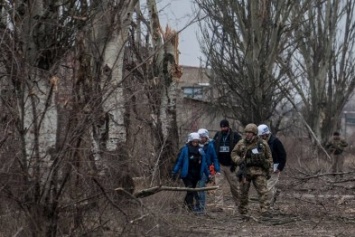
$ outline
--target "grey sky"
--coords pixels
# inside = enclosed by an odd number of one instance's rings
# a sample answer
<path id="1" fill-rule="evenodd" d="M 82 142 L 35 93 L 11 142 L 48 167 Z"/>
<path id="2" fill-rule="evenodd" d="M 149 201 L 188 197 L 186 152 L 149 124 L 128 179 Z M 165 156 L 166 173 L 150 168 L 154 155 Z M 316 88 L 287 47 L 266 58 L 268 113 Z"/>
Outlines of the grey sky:
<path id="1" fill-rule="evenodd" d="M 181 30 L 190 22 L 194 19 L 193 9 L 193 5 L 192 0 L 157 0 L 159 15 L 161 25 L 164 30 L 167 24 L 176 30 Z M 197 23 L 194 23 L 182 31 L 179 36 L 180 65 L 189 66 L 200 66 L 200 58 L 203 57 L 200 48 L 196 34 L 200 32 L 199 31 Z"/>

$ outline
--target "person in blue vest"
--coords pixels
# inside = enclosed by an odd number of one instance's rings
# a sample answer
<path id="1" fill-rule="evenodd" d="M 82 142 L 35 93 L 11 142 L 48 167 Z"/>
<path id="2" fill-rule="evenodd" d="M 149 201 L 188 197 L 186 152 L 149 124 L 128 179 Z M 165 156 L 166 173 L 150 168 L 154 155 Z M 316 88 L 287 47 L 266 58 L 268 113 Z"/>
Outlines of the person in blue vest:
<path id="1" fill-rule="evenodd" d="M 209 177 L 210 174 L 207 165 L 206 161 L 206 157 L 199 145 L 200 139 L 200 135 L 196 132 L 189 134 L 188 138 L 188 142 L 181 148 L 177 159 L 175 164 L 173 168 L 172 175 L 173 180 L 176 180 L 179 173 L 180 172 L 179 176 L 182 180 L 186 188 L 196 188 L 198 181 L 204 176 Z M 184 202 L 189 211 L 200 212 L 199 198 L 194 198 L 197 196 L 197 192 L 193 191 L 187 191 Z M 196 203 L 193 202 L 196 201 Z"/>
<path id="2" fill-rule="evenodd" d="M 206 162 L 211 176 L 215 173 L 220 173 L 220 168 L 215 148 L 213 139 L 209 139 L 209 132 L 208 130 L 204 128 L 199 128 L 198 133 L 200 137 L 200 146 L 203 150 L 204 153 L 206 157 Z M 204 213 L 206 209 L 206 192 L 201 190 L 198 194 L 199 202 L 200 206 L 200 210 L 203 214 Z M 204 174 L 203 174 L 202 178 L 198 181 L 197 187 L 201 188 L 206 187 L 206 184 L 209 179 L 209 177 Z"/>
<path id="3" fill-rule="evenodd" d="M 286 162 L 287 155 L 284 147 L 282 143 L 276 136 L 272 134 L 268 126 L 264 124 L 258 125 L 258 136 L 267 142 L 270 148 L 272 154 L 273 164 L 273 171 L 270 178 L 267 182 L 267 186 L 270 205 L 270 208 L 274 208 L 275 203 L 278 196 L 280 195 L 281 189 L 277 188 L 277 185 L 279 181 L 279 177 L 281 173 L 284 169 Z"/>

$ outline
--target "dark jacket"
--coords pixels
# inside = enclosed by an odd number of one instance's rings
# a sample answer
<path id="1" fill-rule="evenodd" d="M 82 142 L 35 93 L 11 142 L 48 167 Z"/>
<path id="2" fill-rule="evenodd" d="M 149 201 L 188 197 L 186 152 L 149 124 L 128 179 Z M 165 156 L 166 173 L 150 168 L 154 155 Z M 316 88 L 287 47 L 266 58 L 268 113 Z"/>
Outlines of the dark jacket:
<path id="1" fill-rule="evenodd" d="M 235 146 L 241 138 L 242 137 L 238 134 L 240 133 L 234 132 L 231 128 L 227 133 L 223 133 L 219 130 L 215 135 L 213 139 L 215 142 L 215 149 L 217 153 L 218 160 L 221 165 L 228 166 L 232 166 L 233 164 L 231 157 L 231 152 Z M 228 146 L 229 148 L 229 152 L 220 152 L 221 150 L 220 151 L 221 146 Z"/>
<path id="2" fill-rule="evenodd" d="M 189 167 L 189 159 L 191 154 L 189 154 L 189 144 L 186 144 L 186 145 L 182 147 L 178 155 L 178 157 L 172 172 L 174 175 L 178 173 L 180 169 L 181 170 L 180 174 L 180 178 L 186 178 L 189 174 L 189 169 L 191 172 L 191 167 Z M 202 151 L 201 158 L 201 164 L 199 172 L 199 178 L 201 178 L 203 173 L 208 177 L 209 177 L 209 172 L 206 161 L 206 157 L 204 153 Z"/>
<path id="3" fill-rule="evenodd" d="M 282 143 L 277 137 L 272 134 L 271 134 L 268 140 L 268 143 L 272 153 L 273 161 L 274 165 L 276 163 L 280 164 L 278 166 L 278 170 L 281 171 L 284 169 L 286 162 L 286 152 Z"/>

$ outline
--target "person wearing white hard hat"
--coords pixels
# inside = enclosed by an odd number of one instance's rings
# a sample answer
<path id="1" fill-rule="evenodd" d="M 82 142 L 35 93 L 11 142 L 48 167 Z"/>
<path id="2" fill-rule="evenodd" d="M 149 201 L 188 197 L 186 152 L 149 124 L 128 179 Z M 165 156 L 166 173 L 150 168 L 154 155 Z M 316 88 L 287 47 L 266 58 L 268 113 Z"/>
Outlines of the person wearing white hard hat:
<path id="1" fill-rule="evenodd" d="M 267 183 L 269 200 L 270 202 L 270 207 L 273 208 L 277 198 L 281 191 L 277 186 L 279 179 L 280 174 L 283 170 L 285 166 L 287 154 L 281 141 L 275 136 L 271 132 L 269 128 L 266 124 L 262 124 L 258 126 L 258 136 L 267 141 L 269 146 L 272 153 L 273 163 L 273 172 L 270 178 Z"/>
<path id="2" fill-rule="evenodd" d="M 200 139 L 200 135 L 195 132 L 189 134 L 187 143 L 181 148 L 177 159 L 172 172 L 172 179 L 176 180 L 180 171 L 180 176 L 186 188 L 196 188 L 198 181 L 204 176 L 209 177 L 209 171 L 207 166 L 205 154 L 201 150 L 199 146 Z M 197 196 L 197 193 L 192 191 L 187 191 L 184 201 L 184 203 L 188 210 L 194 212 L 199 211 L 199 198 L 195 199 L 196 203 L 194 203 L 194 197 Z"/>

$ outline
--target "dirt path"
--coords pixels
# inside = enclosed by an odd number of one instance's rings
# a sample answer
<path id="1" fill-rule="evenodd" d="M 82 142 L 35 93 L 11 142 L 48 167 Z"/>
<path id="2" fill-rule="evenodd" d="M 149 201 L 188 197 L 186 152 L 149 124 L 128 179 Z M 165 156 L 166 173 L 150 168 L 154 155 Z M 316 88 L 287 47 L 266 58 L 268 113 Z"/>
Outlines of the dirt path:
<path id="1" fill-rule="evenodd" d="M 355 205 L 354 190 L 345 183 L 341 186 L 335 186 L 330 184 L 323 180 L 315 180 L 298 184 L 292 183 L 292 179 L 286 178 L 279 182 L 282 192 L 276 206 L 279 209 L 273 211 L 273 217 L 267 219 L 261 218 L 258 212 L 258 203 L 252 200 L 249 205 L 251 218 L 247 221 L 242 219 L 236 211 L 231 202 L 231 197 L 227 195 L 227 206 L 223 212 L 211 212 L 208 209 L 206 215 L 197 215 L 189 213 L 182 209 L 176 209 L 166 213 L 166 217 L 171 224 L 169 225 L 171 236 L 251 236 L 270 236 L 274 237 L 289 236 L 322 236 L 327 237 L 334 236 L 355 236 Z M 207 200 L 211 204 L 213 196 L 209 194 Z M 255 197 L 255 190 L 250 193 Z"/>

